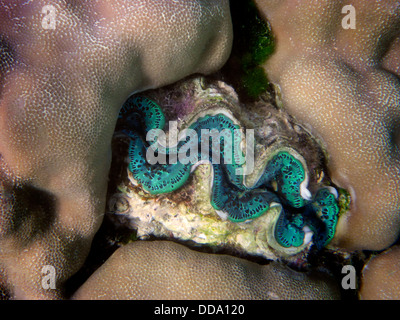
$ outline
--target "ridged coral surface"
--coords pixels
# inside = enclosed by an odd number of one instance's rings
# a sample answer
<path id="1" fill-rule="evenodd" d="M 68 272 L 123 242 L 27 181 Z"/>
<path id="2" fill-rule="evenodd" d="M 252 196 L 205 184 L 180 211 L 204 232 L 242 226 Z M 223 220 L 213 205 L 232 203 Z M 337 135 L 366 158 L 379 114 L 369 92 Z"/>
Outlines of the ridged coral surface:
<path id="1" fill-rule="evenodd" d="M 278 1 L 256 0 L 259 10 L 268 21 L 277 40 L 275 52 L 264 66 L 270 80 L 280 87 L 284 108 L 302 123 L 309 126 L 311 132 L 322 140 L 326 146 L 329 157 L 328 167 L 333 181 L 339 186 L 349 190 L 352 199 L 349 212 L 339 219 L 335 240 L 337 245 L 351 249 L 381 250 L 389 246 L 398 238 L 400 229 L 400 154 L 398 141 L 400 120 L 400 84 L 398 76 L 398 69 L 400 22 L 400 1 L 351 1 L 355 15 L 355 29 L 347 28 L 349 10 L 341 11 L 348 1 Z"/>
<path id="2" fill-rule="evenodd" d="M 325 299 L 338 299 L 340 295 L 337 285 L 329 278 L 316 273 L 300 273 L 274 262 L 264 266 L 228 255 L 206 254 L 194 251 L 176 243 L 163 241 L 151 242 L 144 241 L 130 244 L 116 251 L 110 259 L 98 270 L 92 276 L 74 295 L 72 299 L 91 299 L 95 300 L 124 299 L 155 299 L 159 300 L 176 299 L 225 299 L 229 300 L 248 299 L 292 300 Z"/>
<path id="3" fill-rule="evenodd" d="M 232 35 L 228 1 L 160 1 L 156 0 L 136 1 L 99 1 L 0 1 L 0 50 L 2 57 L 0 68 L 0 155 L 1 180 L 0 189 L 0 262 L 12 296 L 19 298 L 48 298 L 62 296 L 64 282 L 80 268 L 90 247 L 90 242 L 101 223 L 105 208 L 107 182 L 111 159 L 111 139 L 121 105 L 131 93 L 172 83 L 192 73 L 210 73 L 221 67 L 230 54 Z M 41 285 L 42 265 L 53 265 L 57 271 L 56 290 L 44 290 Z"/>
<path id="4" fill-rule="evenodd" d="M 362 282 L 359 294 L 360 298 L 364 300 L 400 300 L 400 247 L 397 245 L 371 258 L 364 267 L 362 273 Z"/>

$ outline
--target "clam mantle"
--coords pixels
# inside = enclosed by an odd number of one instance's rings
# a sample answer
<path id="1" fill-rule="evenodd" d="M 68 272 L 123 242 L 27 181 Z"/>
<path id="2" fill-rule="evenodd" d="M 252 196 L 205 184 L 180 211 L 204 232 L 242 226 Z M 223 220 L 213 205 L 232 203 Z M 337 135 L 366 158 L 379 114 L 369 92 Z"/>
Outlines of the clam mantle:
<path id="1" fill-rule="evenodd" d="M 172 238 L 236 250 L 242 253 L 254 254 L 274 259 L 278 256 L 291 256 L 302 252 L 313 243 L 319 248 L 329 243 L 334 234 L 339 209 L 337 203 L 338 192 L 330 184 L 324 171 L 324 153 L 317 141 L 288 115 L 270 103 L 260 102 L 250 106 L 241 104 L 233 89 L 221 81 L 208 82 L 203 78 L 195 78 L 167 88 L 147 92 L 147 97 L 131 97 L 123 107 L 120 116 L 120 133 L 116 137 L 130 141 L 127 176 L 130 182 L 120 184 L 118 193 L 112 196 L 109 202 L 109 210 L 128 218 L 129 224 L 136 230 L 139 239 L 151 236 Z M 249 175 L 241 176 L 231 173 L 242 164 L 214 164 L 212 160 L 183 165 L 179 164 L 150 165 L 145 158 L 147 146 L 144 137 L 149 136 L 150 129 L 162 130 L 167 120 L 177 120 L 178 130 L 195 129 L 198 134 L 201 129 L 250 128 L 255 131 L 254 153 L 254 169 Z M 248 141 L 234 137 L 233 144 L 242 146 L 242 152 L 250 152 L 245 147 Z M 219 144 L 217 152 L 223 154 L 227 144 L 225 140 L 221 150 Z M 178 187 L 171 186 L 172 180 Z M 162 177 L 167 177 L 165 184 Z"/>

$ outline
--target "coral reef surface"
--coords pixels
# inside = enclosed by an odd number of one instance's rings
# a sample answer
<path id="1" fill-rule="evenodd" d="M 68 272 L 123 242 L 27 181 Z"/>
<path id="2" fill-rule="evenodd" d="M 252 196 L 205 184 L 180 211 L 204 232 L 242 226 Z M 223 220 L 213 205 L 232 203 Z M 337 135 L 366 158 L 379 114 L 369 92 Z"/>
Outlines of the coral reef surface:
<path id="1" fill-rule="evenodd" d="M 400 163 L 400 0 L 327 0 L 214 0 L 18 1 L 0 0 L 0 299 L 51 299 L 72 297 L 76 299 L 316 299 L 358 298 L 367 299 L 399 299 Z M 179 167 L 157 166 L 157 171 L 143 161 L 142 153 L 154 151 L 144 137 L 155 129 L 166 131 L 165 139 L 152 135 L 158 149 L 152 156 L 173 159 L 175 152 L 163 142 L 171 138 L 173 122 L 178 130 L 193 129 L 198 138 L 202 130 L 227 128 L 229 132 L 254 130 L 254 158 L 248 156 L 247 134 L 234 140 L 248 160 L 254 159 L 254 171 L 244 176 L 233 174 L 238 169 L 248 169 L 248 162 L 214 167 L 209 158 L 198 162 L 203 153 L 194 152 L 193 162 Z M 236 160 L 222 142 L 214 153 Z M 42 282 L 48 271 L 54 278 L 52 283 Z M 134 105 L 123 105 L 130 96 Z M 351 279 L 351 286 L 344 285 L 344 279 Z M 192 150 L 189 138 L 186 151 Z"/>
<path id="2" fill-rule="evenodd" d="M 54 298 L 63 296 L 64 284 L 82 265 L 90 248 L 91 242 L 103 219 L 109 170 L 111 161 L 111 141 L 120 108 L 130 94 L 172 83 L 192 73 L 211 73 L 220 68 L 226 61 L 230 53 L 232 40 L 232 27 L 228 1 L 164 1 L 152 0 L 124 1 L 13 1 L 1 0 L 0 5 L 0 85 L 0 268 L 11 298 Z M 55 289 L 47 290 L 42 287 L 42 268 L 47 265 L 53 266 L 56 274 Z"/>
<path id="3" fill-rule="evenodd" d="M 340 295 L 338 287 L 329 277 L 316 273 L 300 273 L 274 262 L 264 266 L 228 255 L 207 254 L 191 250 L 184 246 L 172 242 L 162 241 L 153 242 L 141 241 L 129 244 L 117 250 L 103 266 L 94 273 L 74 295 L 73 299 L 163 299 L 225 299 L 229 300 L 256 299 L 280 300 L 285 299 L 301 300 L 318 299 L 338 299 Z"/>

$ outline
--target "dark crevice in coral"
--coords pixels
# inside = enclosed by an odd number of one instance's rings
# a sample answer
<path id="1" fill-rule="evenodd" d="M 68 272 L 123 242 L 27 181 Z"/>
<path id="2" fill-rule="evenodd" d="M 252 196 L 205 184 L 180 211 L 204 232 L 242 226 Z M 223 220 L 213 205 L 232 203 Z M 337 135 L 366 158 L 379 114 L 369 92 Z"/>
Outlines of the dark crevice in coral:
<path id="1" fill-rule="evenodd" d="M 9 291 L 0 285 L 0 300 L 10 300 L 11 297 Z"/>
<path id="2" fill-rule="evenodd" d="M 231 55 L 222 72 L 226 78 L 225 81 L 232 85 L 236 90 L 239 96 L 243 102 L 255 100 L 259 98 L 267 92 L 273 91 L 273 87 L 269 82 L 262 65 L 273 52 L 275 47 L 274 40 L 269 24 L 261 18 L 255 5 L 252 0 L 231 0 L 230 3 L 234 37 Z"/>
<path id="3" fill-rule="evenodd" d="M 135 233 L 126 227 L 122 226 L 116 226 L 114 222 L 106 215 L 100 228 L 93 240 L 90 252 L 82 268 L 74 275 L 67 280 L 65 287 L 65 295 L 68 299 L 105 261 L 121 246 L 121 245 L 127 243 L 135 238 Z"/>
<path id="4" fill-rule="evenodd" d="M 5 275 L 5 271 L 0 267 L 0 300 L 9 300 L 11 299 L 11 295 L 10 290 L 7 284 Z"/>
<path id="5" fill-rule="evenodd" d="M 9 223 L 10 232 L 20 234 L 20 239 L 25 239 L 30 242 L 36 240 L 36 235 L 40 235 L 46 233 L 55 220 L 56 204 L 55 197 L 42 190 L 41 190 L 29 185 L 24 185 L 20 186 L 14 186 L 9 195 L 12 200 L 10 204 L 9 212 L 12 212 L 12 219 Z"/>
<path id="6" fill-rule="evenodd" d="M 86 259 L 84 264 L 79 271 L 68 280 L 65 285 L 66 297 L 70 297 L 112 254 L 116 250 L 123 244 L 136 239 L 135 231 L 121 224 L 117 224 L 114 219 L 107 214 L 108 208 L 106 208 L 106 213 L 101 226 L 99 230 L 94 237 L 89 254 Z M 112 154 L 119 157 L 113 156 L 109 176 L 109 182 L 107 196 L 107 201 L 112 194 L 116 193 L 118 184 L 122 181 L 126 181 L 126 163 L 124 166 L 124 160 L 127 155 L 128 145 L 126 140 L 119 138 L 114 138 L 112 146 Z"/>
<path id="7" fill-rule="evenodd" d="M 4 36 L 0 34 L 0 97 L 1 99 L 4 80 L 6 73 L 11 69 L 14 64 L 15 60 L 15 56 L 14 51 L 10 44 Z"/>
<path id="8" fill-rule="evenodd" d="M 1 76 L 5 74 L 5 72 L 9 70 L 13 64 L 14 62 L 14 53 L 10 44 L 7 40 L 3 35 L 0 35 L 0 74 Z"/>
<path id="9" fill-rule="evenodd" d="M 368 251 L 349 251 L 338 249 L 328 249 L 326 248 L 320 251 L 311 250 L 308 257 L 308 262 L 317 270 L 324 270 L 334 277 L 340 289 L 342 300 L 358 300 L 358 292 L 360 288 L 362 272 L 364 265 L 370 254 Z M 356 279 L 355 288 L 346 288 L 342 284 L 343 281 L 347 283 L 345 276 L 349 273 L 342 268 L 345 266 L 353 266 L 356 272 Z"/>

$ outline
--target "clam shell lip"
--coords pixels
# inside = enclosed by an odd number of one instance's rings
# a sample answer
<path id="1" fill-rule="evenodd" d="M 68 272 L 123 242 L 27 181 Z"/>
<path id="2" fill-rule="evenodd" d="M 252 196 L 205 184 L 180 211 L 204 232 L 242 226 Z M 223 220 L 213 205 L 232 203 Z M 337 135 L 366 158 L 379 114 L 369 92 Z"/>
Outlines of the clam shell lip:
<path id="1" fill-rule="evenodd" d="M 325 186 L 324 188 L 328 189 L 331 194 L 336 198 L 334 199 L 338 199 L 339 195 L 337 190 L 335 190 L 337 189 L 331 186 Z"/>
<path id="2" fill-rule="evenodd" d="M 115 194 L 111 196 L 108 202 L 108 208 L 109 212 L 112 212 L 119 215 L 127 215 L 131 212 L 131 208 L 129 204 L 129 199 L 126 194 L 120 192 Z"/>
<path id="3" fill-rule="evenodd" d="M 312 195 L 310 191 L 307 188 L 307 181 L 303 181 L 300 185 L 300 195 L 304 198 L 302 199 L 310 200 L 312 199 Z"/>
<path id="4" fill-rule="evenodd" d="M 305 234 L 304 241 L 303 240 L 303 245 L 307 245 L 308 244 L 312 241 L 312 237 L 314 234 L 310 228 L 306 225 L 307 226 L 304 226 L 303 230 Z"/>
<path id="5" fill-rule="evenodd" d="M 215 211 L 222 220 L 228 220 L 228 213 L 224 212 L 226 211 L 219 210 L 215 210 Z"/>

